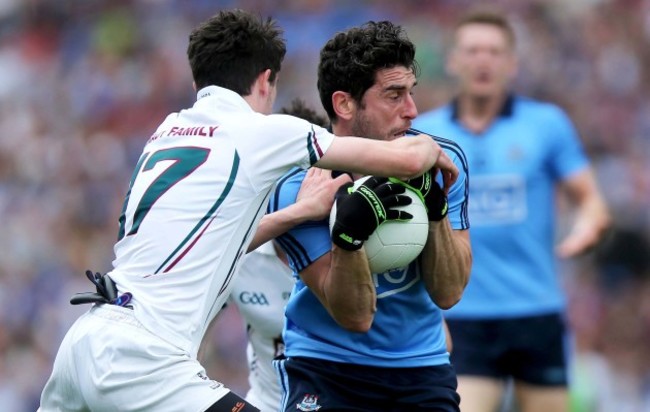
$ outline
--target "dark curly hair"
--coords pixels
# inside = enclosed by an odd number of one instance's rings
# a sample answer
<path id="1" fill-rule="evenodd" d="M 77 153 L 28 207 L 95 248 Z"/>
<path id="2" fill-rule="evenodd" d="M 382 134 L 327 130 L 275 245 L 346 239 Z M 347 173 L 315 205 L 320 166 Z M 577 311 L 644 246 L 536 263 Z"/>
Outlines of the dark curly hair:
<path id="1" fill-rule="evenodd" d="M 349 93 L 355 101 L 362 103 L 362 99 L 366 91 L 374 84 L 377 71 L 398 66 L 404 66 L 412 69 L 415 75 L 419 74 L 419 69 L 415 56 L 415 45 L 411 42 L 402 28 L 388 21 L 375 22 L 371 21 L 362 25 L 337 34 L 327 42 L 320 52 L 320 60 L 318 68 L 318 88 L 321 101 L 324 108 L 332 122 L 336 122 L 336 114 L 333 107 L 332 100 L 333 92 L 342 91 Z"/>
<path id="2" fill-rule="evenodd" d="M 258 75 L 267 69 L 271 70 L 270 82 L 274 82 L 279 71 L 286 52 L 286 45 L 281 28 L 270 18 L 262 19 L 242 10 L 236 9 L 220 12 L 193 30 L 190 35 L 187 53 L 195 84 L 198 89 L 211 85 L 227 88 L 243 96 L 250 95 L 251 87 Z"/>

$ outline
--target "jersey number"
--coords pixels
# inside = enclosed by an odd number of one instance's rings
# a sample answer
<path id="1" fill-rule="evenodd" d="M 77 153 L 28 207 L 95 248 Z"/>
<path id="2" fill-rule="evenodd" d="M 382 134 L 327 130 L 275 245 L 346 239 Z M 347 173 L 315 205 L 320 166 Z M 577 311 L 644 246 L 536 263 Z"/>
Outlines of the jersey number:
<path id="1" fill-rule="evenodd" d="M 207 160 L 210 149 L 195 147 L 179 147 L 177 148 L 165 149 L 150 153 L 144 153 L 139 159 L 131 178 L 128 191 L 124 201 L 121 214 L 119 218 L 119 226 L 118 241 L 125 237 L 126 212 L 134 182 L 140 172 L 144 173 L 152 170 L 157 163 L 163 161 L 173 161 L 170 166 L 163 170 L 144 192 L 134 212 L 132 225 L 130 230 L 126 235 L 132 235 L 138 232 L 139 226 L 155 202 L 174 185 L 189 175 Z"/>

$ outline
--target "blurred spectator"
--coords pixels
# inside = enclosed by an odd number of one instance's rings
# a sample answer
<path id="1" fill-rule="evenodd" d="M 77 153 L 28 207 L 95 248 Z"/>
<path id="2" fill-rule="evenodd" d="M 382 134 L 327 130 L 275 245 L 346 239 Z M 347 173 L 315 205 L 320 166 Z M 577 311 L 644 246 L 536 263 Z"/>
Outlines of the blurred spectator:
<path id="1" fill-rule="evenodd" d="M 111 246 L 117 234 L 117 220 L 134 163 L 159 118 L 175 108 L 189 104 L 195 99 L 185 55 L 189 29 L 219 8 L 236 6 L 275 16 L 285 28 L 289 50 L 280 79 L 278 108 L 297 95 L 313 106 L 317 106 L 316 69 L 319 47 L 336 31 L 370 20 L 391 19 L 404 26 L 416 43 L 422 71 L 415 98 L 422 112 L 450 98 L 451 89 L 442 62 L 445 40 L 456 17 L 472 3 L 467 0 L 451 1 L 233 0 L 0 0 L 0 221 L 4 223 L 0 244 L 0 404 L 4 410 L 33 412 L 62 335 L 79 312 L 67 302 L 73 292 L 85 290 L 84 269 L 106 270 L 113 256 Z M 577 124 L 618 227 L 626 234 L 604 260 L 601 250 L 566 268 L 571 308 L 570 320 L 576 327 L 574 411 L 650 411 L 650 286 L 647 249 L 625 263 L 620 261 L 650 239 L 650 0 L 502 0 L 495 2 L 510 12 L 520 39 L 521 70 L 516 85 L 521 92 L 562 105 Z M 243 359 L 245 336 L 236 312 L 221 316 L 214 334 L 226 330 L 232 339 L 213 339 L 206 354 L 206 366 L 215 376 L 243 394 L 246 389 L 246 365 Z"/>

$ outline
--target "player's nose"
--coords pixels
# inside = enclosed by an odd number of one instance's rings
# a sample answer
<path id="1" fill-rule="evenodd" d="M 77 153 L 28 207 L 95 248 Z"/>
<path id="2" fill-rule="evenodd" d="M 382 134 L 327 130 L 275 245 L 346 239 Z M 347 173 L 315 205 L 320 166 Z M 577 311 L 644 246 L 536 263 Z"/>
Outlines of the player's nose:
<path id="1" fill-rule="evenodd" d="M 404 118 L 413 119 L 418 116 L 418 111 L 414 100 L 412 95 L 408 95 L 405 101 L 403 116 Z"/>

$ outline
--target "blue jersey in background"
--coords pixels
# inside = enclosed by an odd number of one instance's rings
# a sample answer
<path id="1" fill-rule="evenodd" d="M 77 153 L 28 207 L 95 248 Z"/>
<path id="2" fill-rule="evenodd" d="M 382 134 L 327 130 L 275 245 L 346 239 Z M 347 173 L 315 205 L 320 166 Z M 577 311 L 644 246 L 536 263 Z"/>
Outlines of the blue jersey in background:
<path id="1" fill-rule="evenodd" d="M 556 262 L 554 254 L 555 196 L 555 184 L 586 168 L 588 163 L 575 129 L 568 117 L 559 107 L 518 96 L 509 96 L 498 118 L 482 133 L 476 134 L 463 127 L 458 120 L 455 102 L 419 116 L 414 122 L 415 126 L 425 131 L 454 141 L 460 145 L 466 154 L 471 175 L 469 213 L 472 224 L 470 234 L 473 257 L 473 265 L 469 283 L 460 302 L 444 314 L 449 318 L 494 318 L 526 316 L 563 311 L 565 302 L 556 272 Z"/>

